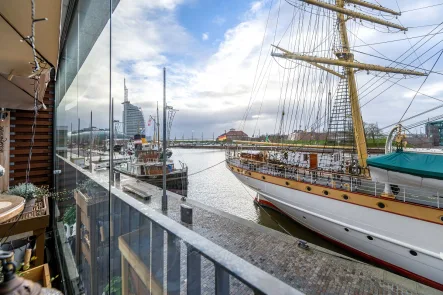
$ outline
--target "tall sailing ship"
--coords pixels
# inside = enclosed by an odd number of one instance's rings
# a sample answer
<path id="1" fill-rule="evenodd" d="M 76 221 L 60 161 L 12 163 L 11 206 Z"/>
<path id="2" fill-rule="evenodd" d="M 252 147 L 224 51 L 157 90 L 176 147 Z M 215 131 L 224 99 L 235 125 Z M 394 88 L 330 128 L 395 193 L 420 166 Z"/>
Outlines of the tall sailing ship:
<path id="1" fill-rule="evenodd" d="M 406 142 L 405 129 L 401 124 L 396 125 L 390 134 L 386 143 L 386 155 L 369 157 L 356 80 L 356 71 L 380 75 L 425 76 L 433 72 L 397 62 L 399 69 L 354 61 L 348 26 L 358 27 L 364 23 L 399 31 L 407 31 L 403 26 L 386 20 L 386 14 L 397 16 L 401 14 L 382 6 L 359 0 L 338 0 L 334 1 L 302 0 L 286 2 L 296 7 L 290 27 L 291 39 L 288 50 L 282 45 L 273 45 L 271 54 L 274 59 L 285 71 L 283 76 L 286 82 L 281 85 L 282 96 L 287 95 L 289 102 L 285 100 L 279 110 L 279 133 L 294 126 L 299 126 L 299 120 L 311 120 L 307 126 L 313 126 L 306 133 L 319 129 L 327 124 L 321 146 L 310 143 L 299 144 L 252 142 L 240 142 L 243 150 L 227 150 L 226 155 L 227 166 L 240 181 L 257 192 L 257 201 L 283 212 L 299 223 L 328 239 L 371 260 L 388 267 L 397 272 L 443 291 L 443 203 L 443 154 L 405 151 Z M 271 151 L 245 150 L 250 144 L 275 146 Z M 306 106 L 302 103 L 304 99 L 310 100 L 309 114 Z M 382 13 L 383 18 L 377 17 L 376 13 Z"/>

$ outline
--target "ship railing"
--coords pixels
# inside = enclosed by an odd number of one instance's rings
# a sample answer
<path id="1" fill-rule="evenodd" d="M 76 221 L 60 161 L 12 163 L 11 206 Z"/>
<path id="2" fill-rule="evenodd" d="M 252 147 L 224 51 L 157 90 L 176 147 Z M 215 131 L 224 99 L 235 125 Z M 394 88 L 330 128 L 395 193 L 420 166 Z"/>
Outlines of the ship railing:
<path id="1" fill-rule="evenodd" d="M 375 182 L 369 179 L 364 178 L 357 175 L 353 175 L 337 172 L 314 169 L 310 169 L 305 167 L 298 167 L 286 165 L 280 165 L 264 162 L 258 162 L 250 160 L 241 159 L 227 152 L 226 159 L 227 163 L 246 170 L 253 171 L 273 176 L 275 176 L 307 183 L 316 184 L 337 189 L 379 197 L 386 191 L 386 183 Z M 443 208 L 443 191 L 434 191 L 430 189 L 400 185 L 388 184 L 396 200 L 439 208 Z"/>

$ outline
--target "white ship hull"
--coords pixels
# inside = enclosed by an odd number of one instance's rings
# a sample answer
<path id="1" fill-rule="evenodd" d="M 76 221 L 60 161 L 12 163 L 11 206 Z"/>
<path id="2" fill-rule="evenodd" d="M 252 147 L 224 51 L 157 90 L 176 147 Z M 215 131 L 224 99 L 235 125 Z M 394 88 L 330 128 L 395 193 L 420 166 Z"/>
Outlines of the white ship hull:
<path id="1" fill-rule="evenodd" d="M 377 261 L 386 265 L 403 274 L 439 289 L 443 291 L 443 226 L 437 224 L 369 208 L 316 195 L 259 180 L 234 172 L 235 176 L 242 182 L 257 192 L 263 198 L 298 222 L 321 235 L 356 251 L 365 256 L 369 256 Z"/>

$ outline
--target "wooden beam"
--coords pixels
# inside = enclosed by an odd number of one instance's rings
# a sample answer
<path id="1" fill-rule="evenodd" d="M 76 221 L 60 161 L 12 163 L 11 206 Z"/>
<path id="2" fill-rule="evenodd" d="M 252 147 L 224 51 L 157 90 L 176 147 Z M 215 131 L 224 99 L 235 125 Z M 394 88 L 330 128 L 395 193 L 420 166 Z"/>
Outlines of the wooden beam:
<path id="1" fill-rule="evenodd" d="M 129 293 L 129 267 L 128 263 L 123 255 L 121 255 L 121 263 L 122 271 L 121 269 L 122 291 L 122 295 L 128 295 Z"/>
<path id="2" fill-rule="evenodd" d="M 395 15 L 401 15 L 401 13 L 384 7 L 380 5 L 375 5 L 375 4 L 364 1 L 358 0 L 345 0 L 345 2 L 369 8 L 380 11 L 388 13 Z"/>
<path id="3" fill-rule="evenodd" d="M 340 74 L 337 72 L 333 70 L 319 64 L 312 62 L 307 62 L 310 64 L 323 70 L 340 78 L 343 79 L 345 78 L 345 76 Z"/>
<path id="4" fill-rule="evenodd" d="M 36 230 L 35 229 L 34 234 L 36 237 L 36 245 L 35 254 L 36 258 L 35 262 L 34 262 L 36 266 L 42 265 L 44 262 L 44 256 L 45 236 L 45 232 L 46 228 L 41 228 L 43 229 Z"/>
<path id="5" fill-rule="evenodd" d="M 343 60 L 303 55 L 295 53 L 287 53 L 288 51 L 278 46 L 272 45 L 276 48 L 284 52 L 285 53 L 278 53 L 272 52 L 271 55 L 277 57 L 282 57 L 280 58 L 299 60 L 311 63 L 317 63 L 335 65 L 351 68 L 361 69 L 363 70 L 385 72 L 401 74 L 419 76 L 427 76 L 427 74 L 421 72 L 410 70 L 396 68 L 386 67 L 370 64 L 360 63 L 352 61 Z"/>
<path id="6" fill-rule="evenodd" d="M 407 28 L 396 24 L 391 22 L 390 22 L 377 18 L 361 13 L 356 12 L 352 10 L 347 9 L 331 4 L 316 0 L 300 0 L 300 1 L 320 7 L 350 16 L 359 19 L 365 20 L 370 22 L 375 23 L 389 27 L 395 28 L 403 31 L 407 31 Z"/>
<path id="7" fill-rule="evenodd" d="M 149 283 L 149 278 L 153 277 L 152 273 L 149 271 L 148 267 L 144 264 L 142 260 L 129 246 L 124 239 L 124 236 L 119 236 L 118 239 L 118 246 L 122 256 L 130 264 L 132 268 L 146 287 L 151 291 L 151 294 L 163 294 L 163 286 L 160 286 L 153 278 L 151 281 L 151 289 Z"/>

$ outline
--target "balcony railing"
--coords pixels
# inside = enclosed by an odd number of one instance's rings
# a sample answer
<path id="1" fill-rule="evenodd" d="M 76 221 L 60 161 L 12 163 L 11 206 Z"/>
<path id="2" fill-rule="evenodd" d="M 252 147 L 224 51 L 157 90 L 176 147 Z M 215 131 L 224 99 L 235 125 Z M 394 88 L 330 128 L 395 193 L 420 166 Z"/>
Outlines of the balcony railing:
<path id="1" fill-rule="evenodd" d="M 226 159 L 227 163 L 239 168 L 251 171 L 256 171 L 264 174 L 281 177 L 307 183 L 323 185 L 323 186 L 361 193 L 377 197 L 381 196 L 384 191 L 385 183 L 376 182 L 360 177 L 341 173 L 329 171 L 312 170 L 306 167 L 298 167 L 287 165 L 280 165 L 263 162 L 258 162 L 250 160 L 242 159 L 228 151 L 226 154 Z M 443 196 L 443 192 L 414 187 L 396 185 L 391 187 L 396 200 L 439 208 L 443 206 L 441 198 Z"/>
<path id="2" fill-rule="evenodd" d="M 108 181 L 101 182 L 92 174 L 80 168 L 61 157 L 57 157 L 59 166 L 62 170 L 62 175 L 57 176 L 66 179 L 58 179 L 58 185 L 67 185 L 63 182 L 75 177 L 77 183 L 76 187 L 77 227 L 75 257 L 79 274 L 86 294 L 94 294 L 111 293 L 111 289 L 118 285 L 121 279 L 121 294 L 178 294 L 186 292 L 190 294 L 205 294 L 209 293 L 224 294 L 247 292 L 258 294 L 303 294 L 288 285 L 237 256 L 196 233 L 120 190 L 114 187 L 110 188 Z M 77 182 L 85 180 L 89 181 L 87 188 Z M 86 201 L 80 204 L 78 199 L 82 194 Z"/>

